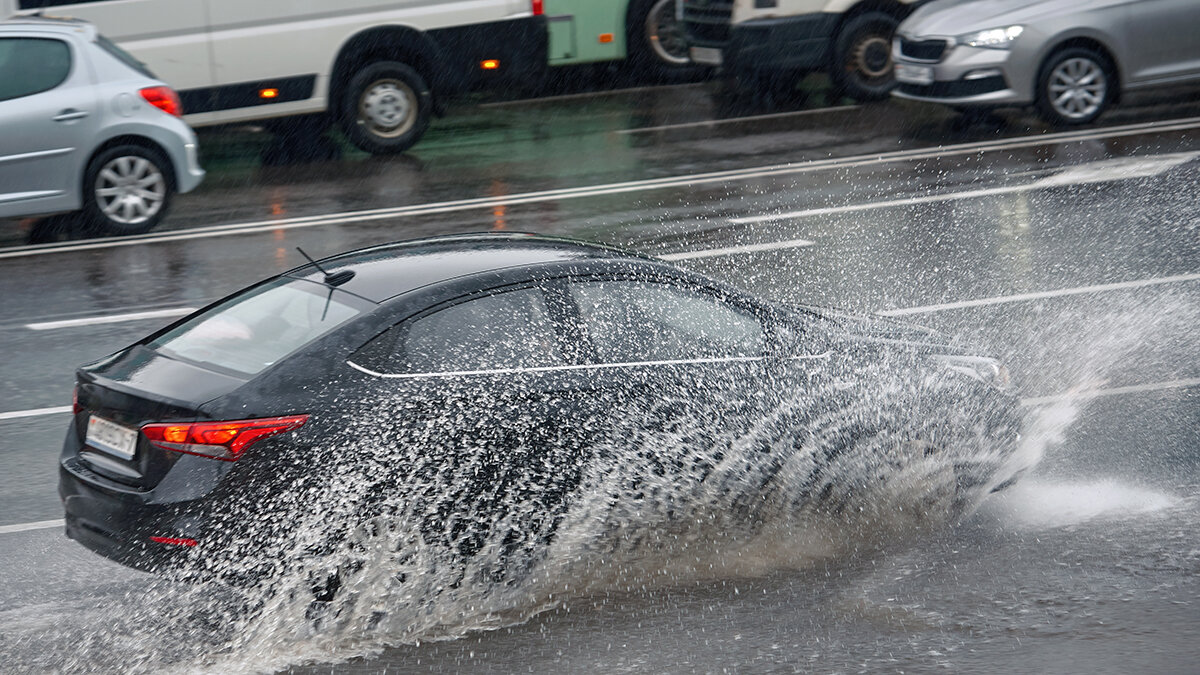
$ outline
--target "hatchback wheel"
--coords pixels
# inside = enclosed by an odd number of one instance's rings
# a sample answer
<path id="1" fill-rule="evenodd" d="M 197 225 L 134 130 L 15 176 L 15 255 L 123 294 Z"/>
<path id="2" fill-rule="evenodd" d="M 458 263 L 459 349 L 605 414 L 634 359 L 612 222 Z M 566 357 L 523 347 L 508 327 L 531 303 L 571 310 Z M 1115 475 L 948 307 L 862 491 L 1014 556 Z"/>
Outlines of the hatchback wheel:
<path id="1" fill-rule="evenodd" d="M 110 148 L 94 157 L 88 165 L 84 175 L 83 220 L 89 229 L 109 234 L 123 235 L 144 233 L 154 228 L 166 214 L 169 208 L 173 190 L 173 177 L 169 163 L 161 153 L 153 149 L 136 145 L 122 145 Z"/>
<path id="2" fill-rule="evenodd" d="M 1114 81 L 1110 64 L 1101 54 L 1086 48 L 1070 48 L 1052 55 L 1041 70 L 1038 86 L 1037 106 L 1044 119 L 1055 125 L 1077 125 L 1093 121 L 1104 111 L 1112 98 Z"/>

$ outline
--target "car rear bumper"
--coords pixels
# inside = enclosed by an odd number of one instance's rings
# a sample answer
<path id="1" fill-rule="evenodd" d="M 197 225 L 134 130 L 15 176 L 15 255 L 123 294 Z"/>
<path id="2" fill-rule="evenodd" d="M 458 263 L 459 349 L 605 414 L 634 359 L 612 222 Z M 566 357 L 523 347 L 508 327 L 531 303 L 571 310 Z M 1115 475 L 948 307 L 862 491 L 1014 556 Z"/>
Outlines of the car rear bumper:
<path id="1" fill-rule="evenodd" d="M 177 500 L 164 493 L 174 491 L 172 484 L 165 480 L 156 489 L 144 489 L 120 484 L 92 470 L 79 455 L 80 445 L 72 423 L 59 462 L 59 495 L 64 508 L 65 532 L 67 536 L 102 556 L 137 569 L 153 571 L 182 561 L 193 547 L 180 544 L 154 542 L 151 537 L 204 541 L 202 513 L 206 502 L 204 498 Z"/>

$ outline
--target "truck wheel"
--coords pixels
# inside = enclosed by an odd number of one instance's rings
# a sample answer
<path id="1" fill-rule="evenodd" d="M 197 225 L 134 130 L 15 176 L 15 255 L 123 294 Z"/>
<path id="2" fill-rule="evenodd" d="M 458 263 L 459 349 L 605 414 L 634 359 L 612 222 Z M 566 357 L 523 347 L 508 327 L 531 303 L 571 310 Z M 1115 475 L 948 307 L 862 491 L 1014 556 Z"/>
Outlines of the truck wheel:
<path id="1" fill-rule="evenodd" d="M 107 234 L 122 235 L 141 234 L 153 229 L 168 212 L 174 187 L 171 165 L 161 152 L 139 145 L 127 144 L 112 147 L 95 156 L 88 164 L 84 174 L 82 202 L 83 225 L 90 230 Z"/>
<path id="2" fill-rule="evenodd" d="M 1049 57 L 1039 73 L 1036 105 L 1043 118 L 1054 125 L 1061 126 L 1083 124 L 1093 121 L 1105 110 L 1113 96 L 1113 69 L 1108 60 L 1094 50 L 1080 47 L 1075 47 L 1058 51 Z"/>
<path id="3" fill-rule="evenodd" d="M 424 79 L 412 68 L 402 63 L 391 61 L 379 61 L 371 64 L 359 71 L 349 82 L 341 103 L 340 119 L 343 132 L 354 145 L 370 154 L 393 154 L 402 152 L 413 146 L 423 135 L 429 126 L 432 107 L 432 95 Z"/>
<path id="4" fill-rule="evenodd" d="M 699 73 L 701 68 L 692 64 L 689 54 L 689 48 L 676 14 L 676 0 L 635 0 L 629 4 L 626 25 L 626 46 L 629 63 L 634 69 L 647 71 L 655 76 L 670 79 L 682 79 Z"/>
<path id="5" fill-rule="evenodd" d="M 838 92 L 860 101 L 878 100 L 887 97 L 895 84 L 891 53 L 892 41 L 898 22 L 896 18 L 883 12 L 867 12 L 848 21 L 841 29 L 835 41 L 830 75 L 835 88 Z"/>

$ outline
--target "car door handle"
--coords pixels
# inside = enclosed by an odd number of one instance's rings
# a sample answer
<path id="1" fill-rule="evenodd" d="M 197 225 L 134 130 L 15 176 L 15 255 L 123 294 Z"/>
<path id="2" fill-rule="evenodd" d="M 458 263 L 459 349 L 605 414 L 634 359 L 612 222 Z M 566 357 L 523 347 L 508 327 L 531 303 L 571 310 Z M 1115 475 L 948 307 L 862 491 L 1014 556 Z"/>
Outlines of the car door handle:
<path id="1" fill-rule="evenodd" d="M 64 122 L 77 120 L 88 116 L 89 112 L 69 108 L 63 110 L 57 115 L 52 118 L 55 122 Z"/>

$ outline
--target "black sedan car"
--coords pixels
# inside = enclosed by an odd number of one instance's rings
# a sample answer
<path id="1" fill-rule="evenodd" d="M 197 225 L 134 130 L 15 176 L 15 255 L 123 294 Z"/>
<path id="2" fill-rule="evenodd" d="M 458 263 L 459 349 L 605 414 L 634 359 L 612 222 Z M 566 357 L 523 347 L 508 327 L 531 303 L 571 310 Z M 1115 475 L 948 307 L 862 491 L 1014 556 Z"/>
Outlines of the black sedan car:
<path id="1" fill-rule="evenodd" d="M 591 244 L 525 235 L 485 234 L 426 239 L 363 249 L 307 264 L 237 292 L 77 372 L 74 415 L 60 460 L 67 535 L 102 555 L 141 569 L 162 569 L 167 562 L 252 556 L 266 565 L 346 541 L 345 532 L 382 516 L 411 526 L 393 547 L 442 547 L 460 561 L 488 551 L 495 568 L 527 568 L 565 526 L 612 547 L 630 546 L 637 536 L 685 529 L 701 521 L 748 533 L 803 511 L 835 519 L 902 510 L 897 499 L 953 518 L 1024 469 L 1016 459 L 1021 420 L 1002 365 L 953 345 L 945 336 L 906 323 L 762 301 L 666 262 Z"/>

